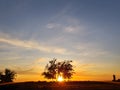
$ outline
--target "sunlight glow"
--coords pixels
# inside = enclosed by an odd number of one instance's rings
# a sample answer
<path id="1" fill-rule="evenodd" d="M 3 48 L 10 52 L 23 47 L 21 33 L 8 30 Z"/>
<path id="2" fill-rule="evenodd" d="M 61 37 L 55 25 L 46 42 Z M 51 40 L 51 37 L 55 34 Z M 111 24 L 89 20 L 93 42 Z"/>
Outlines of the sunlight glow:
<path id="1" fill-rule="evenodd" d="M 63 81 L 63 77 L 62 76 L 58 76 L 58 77 L 57 81 L 62 82 Z"/>

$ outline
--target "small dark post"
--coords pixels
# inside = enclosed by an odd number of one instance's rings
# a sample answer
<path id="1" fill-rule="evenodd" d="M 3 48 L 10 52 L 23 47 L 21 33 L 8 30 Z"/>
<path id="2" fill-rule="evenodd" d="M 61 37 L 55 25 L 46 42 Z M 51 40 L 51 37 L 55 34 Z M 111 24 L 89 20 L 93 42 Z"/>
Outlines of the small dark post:
<path id="1" fill-rule="evenodd" d="M 111 81 L 116 81 L 116 77 L 117 76 L 113 75 L 113 80 Z"/>

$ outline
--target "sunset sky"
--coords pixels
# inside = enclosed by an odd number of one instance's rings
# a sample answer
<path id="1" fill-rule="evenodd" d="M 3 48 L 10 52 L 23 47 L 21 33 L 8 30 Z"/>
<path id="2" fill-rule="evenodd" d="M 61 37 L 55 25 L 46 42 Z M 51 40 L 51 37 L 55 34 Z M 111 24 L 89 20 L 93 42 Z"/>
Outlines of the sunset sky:
<path id="1" fill-rule="evenodd" d="M 41 74 L 44 70 L 44 68 L 48 62 L 54 58 L 56 58 L 60 61 L 68 60 L 72 60 L 75 72 L 73 76 L 72 80 L 112 80 L 112 76 L 113 74 L 117 75 L 117 78 L 120 78 L 120 0 L 0 0 L 0 71 L 3 71 L 6 67 L 17 72 L 17 76 L 15 81 L 34 81 L 45 80 Z"/>

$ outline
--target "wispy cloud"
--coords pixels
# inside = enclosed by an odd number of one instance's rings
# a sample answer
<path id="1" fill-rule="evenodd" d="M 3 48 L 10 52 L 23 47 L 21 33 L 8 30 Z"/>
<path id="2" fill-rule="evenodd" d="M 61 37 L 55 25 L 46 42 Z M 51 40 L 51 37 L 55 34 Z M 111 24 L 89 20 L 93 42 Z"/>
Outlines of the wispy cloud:
<path id="1" fill-rule="evenodd" d="M 68 33 L 77 33 L 80 29 L 80 27 L 76 26 L 68 26 L 64 28 L 64 31 Z"/>
<path id="2" fill-rule="evenodd" d="M 106 55 L 110 54 L 110 53 L 102 49 L 102 47 L 96 47 L 100 45 L 93 43 L 73 43 L 71 47 L 72 48 L 69 48 L 62 46 L 62 49 L 60 46 L 62 45 L 58 46 L 57 46 L 53 44 L 54 45 L 49 45 L 44 42 L 45 43 L 41 43 L 34 41 L 30 40 L 26 40 L 14 39 L 10 37 L 7 36 L 10 36 L 5 34 L 6 37 L 0 37 L 0 42 L 2 43 L 6 43 L 12 45 L 16 47 L 21 47 L 27 49 L 39 50 L 39 51 L 47 53 L 55 53 L 53 54 L 57 53 L 55 54 L 70 55 L 76 56 L 80 57 L 78 56 L 94 57 Z M 63 36 L 62 38 L 56 39 L 58 38 L 53 38 L 55 39 L 51 42 L 55 43 L 59 41 L 59 42 L 63 42 L 64 38 Z"/>
<path id="3" fill-rule="evenodd" d="M 98 44 L 93 42 L 94 43 L 80 43 L 75 45 L 74 47 L 76 50 L 76 52 L 78 52 L 80 56 L 92 57 L 96 57 L 101 56 L 110 55 L 110 52 L 107 51 L 103 49 L 103 47 L 99 45 Z"/>
<path id="4" fill-rule="evenodd" d="M 12 65 L 7 67 L 15 71 L 17 71 L 15 72 L 19 75 L 29 75 L 29 76 L 33 75 L 37 75 L 41 76 L 42 72 L 44 72 L 44 71 L 46 64 L 53 58 L 42 57 L 38 58 L 34 60 L 32 60 L 29 64 L 21 65 Z"/>
<path id="5" fill-rule="evenodd" d="M 60 24 L 54 23 L 48 23 L 46 26 L 46 28 L 50 29 L 54 29 L 55 27 L 55 29 L 60 27 Z"/>
<path id="6" fill-rule="evenodd" d="M 82 30 L 84 30 L 82 26 L 76 25 L 74 25 L 70 24 L 72 25 L 67 25 L 55 23 L 48 23 L 46 26 L 48 29 L 60 31 L 63 33 L 70 34 L 79 34 L 77 33 L 83 34 L 84 32 L 84 34 L 86 33 Z"/>
<path id="7" fill-rule="evenodd" d="M 56 30 L 60 31 L 64 33 L 73 34 L 79 34 L 77 33 L 81 34 L 84 34 L 88 32 L 85 32 L 85 27 L 80 23 L 81 22 L 76 19 L 72 17 L 66 16 L 62 16 L 58 18 L 60 19 L 58 21 L 50 22 L 46 24 L 46 28 L 54 30 Z"/>
<path id="8" fill-rule="evenodd" d="M 19 47 L 22 47 L 28 49 L 34 49 L 49 53 L 55 53 L 60 54 L 64 54 L 68 51 L 64 48 L 63 48 L 52 46 L 41 45 L 38 43 L 34 41 L 25 41 L 17 39 L 5 38 L 0 38 L 0 42 L 6 43 L 12 45 Z"/>

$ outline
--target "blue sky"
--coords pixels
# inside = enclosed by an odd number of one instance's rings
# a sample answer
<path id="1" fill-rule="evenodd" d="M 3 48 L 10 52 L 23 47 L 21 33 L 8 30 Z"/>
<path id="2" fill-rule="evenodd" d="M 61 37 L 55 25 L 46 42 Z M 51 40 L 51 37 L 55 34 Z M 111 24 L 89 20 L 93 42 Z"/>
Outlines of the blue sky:
<path id="1" fill-rule="evenodd" d="M 24 75 L 24 80 L 39 80 L 42 76 L 40 77 L 41 72 L 44 71 L 44 67 L 48 61 L 55 57 L 59 60 L 73 60 L 75 68 L 77 74 L 75 76 L 82 80 L 104 80 L 101 75 L 106 75 L 107 80 L 111 79 L 112 74 L 116 74 L 120 76 L 120 69 L 119 65 L 120 61 L 120 21 L 120 9 L 119 0 L 0 0 L 0 59 L 0 70 L 3 70 L 5 68 L 10 68 L 17 71 L 18 75 L 17 81 L 22 81 L 21 77 Z M 37 77 L 36 79 L 27 78 L 27 74 Z"/>

